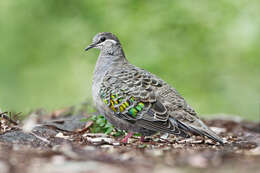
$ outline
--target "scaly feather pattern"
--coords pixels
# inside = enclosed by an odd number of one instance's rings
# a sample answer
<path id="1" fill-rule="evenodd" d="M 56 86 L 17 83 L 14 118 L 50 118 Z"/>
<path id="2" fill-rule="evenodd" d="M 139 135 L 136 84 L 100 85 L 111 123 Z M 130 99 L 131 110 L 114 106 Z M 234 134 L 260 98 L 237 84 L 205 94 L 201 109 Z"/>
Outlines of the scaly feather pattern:
<path id="1" fill-rule="evenodd" d="M 94 101 L 100 113 L 104 114 L 108 120 L 118 128 L 132 132 L 138 132 L 144 135 L 151 135 L 157 132 L 169 133 L 186 137 L 194 134 L 206 136 L 218 142 L 223 143 L 222 139 L 218 136 L 200 120 L 195 111 L 188 105 L 184 99 L 176 90 L 161 79 L 154 75 L 129 63 L 126 58 L 120 43 L 116 36 L 111 33 L 98 33 L 93 39 L 93 42 L 85 49 L 88 50 L 94 47 L 101 50 L 95 69 L 92 90 Z"/>
<path id="2" fill-rule="evenodd" d="M 125 66 L 113 69 L 113 71 L 106 74 L 101 85 L 100 92 L 100 96 L 104 103 L 116 114 L 113 115 L 118 117 L 142 127 L 157 131 L 179 135 L 186 137 L 190 135 L 181 128 L 176 121 L 175 124 L 171 123 L 175 120 L 174 116 L 169 119 L 169 115 L 167 108 L 163 103 L 160 98 L 157 91 L 167 85 L 163 80 L 159 79 L 154 75 L 142 69 L 141 69 L 129 64 Z M 187 106 L 187 104 L 180 104 L 175 108 L 179 110 L 179 106 Z M 184 102 L 183 98 L 181 101 Z M 178 104 L 178 101 L 175 102 Z"/>

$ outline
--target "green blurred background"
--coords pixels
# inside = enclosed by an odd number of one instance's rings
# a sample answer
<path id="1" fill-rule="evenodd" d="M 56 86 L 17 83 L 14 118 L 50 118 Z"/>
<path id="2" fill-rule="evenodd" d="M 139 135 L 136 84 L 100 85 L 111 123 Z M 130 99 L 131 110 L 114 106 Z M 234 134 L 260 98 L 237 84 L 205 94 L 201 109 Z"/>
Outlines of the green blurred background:
<path id="1" fill-rule="evenodd" d="M 192 0 L 166 0 L 162 1 L 154 0 L 58 0 L 0 0 L 0 106 L 2 110 L 27 111 L 42 107 L 51 110 L 78 104 L 86 100 L 91 100 L 91 90 L 92 74 L 99 51 L 94 50 L 87 53 L 83 50 L 91 41 L 95 34 L 102 31 L 114 32 L 120 39 L 127 57 L 131 63 L 148 70 L 156 74 L 174 86 L 199 113 L 204 115 L 209 114 L 224 113 L 238 115 L 251 120 L 259 120 L 260 96 L 260 0 L 220 0 L 216 1 Z"/>

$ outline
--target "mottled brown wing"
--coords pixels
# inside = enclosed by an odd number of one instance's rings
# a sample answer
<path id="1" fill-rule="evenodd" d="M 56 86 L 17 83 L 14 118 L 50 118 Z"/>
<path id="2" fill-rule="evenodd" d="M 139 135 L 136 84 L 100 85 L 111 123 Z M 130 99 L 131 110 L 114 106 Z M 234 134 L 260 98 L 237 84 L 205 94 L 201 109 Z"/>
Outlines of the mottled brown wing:
<path id="1" fill-rule="evenodd" d="M 130 122 L 148 129 L 180 135 L 187 136 L 187 135 L 184 131 L 179 129 L 178 123 L 174 119 L 169 119 L 169 115 L 167 109 L 163 103 L 158 97 L 156 92 L 158 89 L 163 87 L 166 83 L 150 73 L 136 67 L 128 65 L 128 68 L 120 68 L 116 69 L 108 75 L 104 78 L 100 92 L 101 97 L 107 105 L 115 112 L 115 116 L 117 116 Z"/>

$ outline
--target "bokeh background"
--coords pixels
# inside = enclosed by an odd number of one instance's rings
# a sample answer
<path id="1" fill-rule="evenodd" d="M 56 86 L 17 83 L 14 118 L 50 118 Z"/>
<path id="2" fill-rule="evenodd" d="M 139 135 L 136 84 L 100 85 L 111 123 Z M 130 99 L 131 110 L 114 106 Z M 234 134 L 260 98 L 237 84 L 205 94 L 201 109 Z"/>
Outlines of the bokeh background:
<path id="1" fill-rule="evenodd" d="M 91 90 L 92 74 L 98 54 L 97 49 L 86 53 L 84 49 L 91 41 L 95 34 L 102 31 L 109 31 L 115 33 L 120 39 L 127 57 L 131 63 L 151 71 L 173 85 L 200 114 L 205 115 L 221 113 L 236 115 L 255 121 L 259 120 L 260 114 L 260 0 L 220 0 L 216 1 L 192 0 L 182 0 L 178 1 L 168 0 L 161 1 L 155 0 L 72 0 L 0 0 L 0 106 L 1 110 L 29 111 L 40 107 L 52 110 L 78 104 L 87 100 L 91 100 Z"/>

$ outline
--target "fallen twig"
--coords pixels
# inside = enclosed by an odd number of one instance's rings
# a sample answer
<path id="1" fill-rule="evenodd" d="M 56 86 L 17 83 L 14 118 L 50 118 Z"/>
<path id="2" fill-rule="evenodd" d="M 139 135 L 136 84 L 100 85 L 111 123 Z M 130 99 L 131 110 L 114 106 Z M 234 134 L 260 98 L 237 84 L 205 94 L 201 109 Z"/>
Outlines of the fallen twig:
<path id="1" fill-rule="evenodd" d="M 19 113 L 12 115 L 12 113 L 11 112 L 2 112 L 1 114 L 0 112 L 0 117 L 6 120 L 12 124 L 17 125 L 18 125 L 18 121 L 17 123 L 16 121 L 12 119 L 12 116 L 18 116 L 18 115 L 22 113 L 20 111 Z M 10 116 L 7 115 L 8 113 L 9 115 Z"/>

